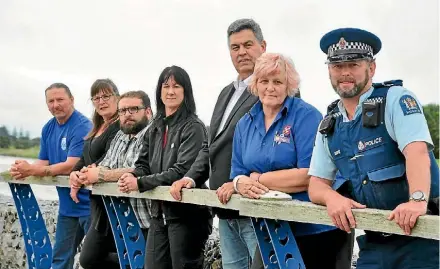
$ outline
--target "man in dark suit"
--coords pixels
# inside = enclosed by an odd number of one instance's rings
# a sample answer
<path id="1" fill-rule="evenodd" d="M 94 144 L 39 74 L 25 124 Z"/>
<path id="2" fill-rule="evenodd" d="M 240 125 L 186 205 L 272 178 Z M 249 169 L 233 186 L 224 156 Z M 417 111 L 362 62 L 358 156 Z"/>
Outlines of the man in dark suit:
<path id="1" fill-rule="evenodd" d="M 175 199 L 180 200 L 181 196 L 180 192 L 183 187 L 187 188 L 200 187 L 205 183 L 208 177 L 210 188 L 217 191 L 218 198 L 223 204 L 227 203 L 234 192 L 234 188 L 230 175 L 232 152 L 232 142 L 236 124 L 250 109 L 258 99 L 247 91 L 247 86 L 250 82 L 256 60 L 260 55 L 266 51 L 266 42 L 263 37 L 260 26 L 251 19 L 239 19 L 231 24 L 227 30 L 228 42 L 231 60 L 238 73 L 238 77 L 223 89 L 219 96 L 211 119 L 209 144 L 200 151 L 198 157 L 185 177 L 173 184 L 170 191 Z M 246 217 L 239 216 L 238 212 L 216 208 L 214 210 L 219 219 L 220 242 L 222 255 L 223 269 L 248 269 L 256 248 L 257 242 L 250 219 Z"/>

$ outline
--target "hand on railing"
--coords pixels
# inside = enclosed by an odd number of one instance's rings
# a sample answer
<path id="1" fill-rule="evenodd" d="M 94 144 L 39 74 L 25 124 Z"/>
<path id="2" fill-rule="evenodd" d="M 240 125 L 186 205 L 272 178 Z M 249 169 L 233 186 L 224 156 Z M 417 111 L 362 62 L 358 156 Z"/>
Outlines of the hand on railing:
<path id="1" fill-rule="evenodd" d="M 82 186 L 87 184 L 87 172 L 92 168 L 96 168 L 96 164 L 92 164 L 87 166 L 88 167 L 84 167 L 79 171 L 72 171 L 69 177 L 69 184 L 71 189 L 70 194 L 70 196 L 75 203 L 79 203 L 79 199 L 77 197 L 79 190 Z"/>
<path id="2" fill-rule="evenodd" d="M 220 188 L 219 187 L 216 191 L 217 196 L 219 200 L 222 204 L 227 204 L 231 197 L 235 192 L 233 182 L 226 182 L 228 183 L 224 183 Z"/>
<path id="3" fill-rule="evenodd" d="M 183 188 L 187 188 L 188 189 L 193 188 L 193 181 L 185 177 L 181 179 L 177 181 L 176 181 L 171 185 L 170 189 L 170 193 L 175 200 L 180 201 L 182 200 L 182 196 L 181 193 Z"/>
<path id="4" fill-rule="evenodd" d="M 88 167 L 84 167 L 80 170 L 81 174 L 80 177 L 83 182 L 84 185 L 90 185 L 98 182 L 98 180 L 99 168 L 94 165 L 89 165 Z"/>
<path id="5" fill-rule="evenodd" d="M 22 180 L 31 175 L 31 164 L 24 160 L 16 160 L 14 164 L 12 164 L 10 170 L 11 177 L 17 180 Z"/>
<path id="6" fill-rule="evenodd" d="M 236 185 L 237 187 L 237 192 L 243 196 L 247 198 L 255 199 L 259 199 L 261 195 L 262 195 L 268 192 L 269 190 L 268 188 L 260 183 L 256 180 L 246 176 L 240 176 L 242 177 L 236 179 L 237 181 Z"/>
<path id="7" fill-rule="evenodd" d="M 140 190 L 138 188 L 137 179 L 133 174 L 129 173 L 126 173 L 122 175 L 118 181 L 118 186 L 120 191 L 127 194 L 131 192 L 132 191 L 136 191 Z"/>
<path id="8" fill-rule="evenodd" d="M 352 228 L 356 228 L 357 224 L 352 212 L 352 209 L 357 209 L 355 208 L 362 209 L 367 207 L 351 199 L 345 197 L 335 192 L 332 192 L 332 195 L 325 199 L 326 201 L 327 212 L 331 219 L 334 225 L 340 229 L 345 231 L 350 234 Z"/>
<path id="9" fill-rule="evenodd" d="M 394 220 L 400 227 L 406 235 L 410 235 L 411 231 L 414 227 L 419 216 L 425 215 L 427 212 L 427 201 L 408 201 L 410 202 L 403 203 L 397 206 L 392 212 L 388 218 L 388 220 Z"/>
<path id="10" fill-rule="evenodd" d="M 82 173 L 78 171 L 74 171 L 70 173 L 69 180 L 69 184 L 71 189 L 70 192 L 70 196 L 75 203 L 79 203 L 79 201 L 77 197 L 77 194 L 79 190 L 83 184 L 83 182 L 80 178 L 80 177 Z"/>

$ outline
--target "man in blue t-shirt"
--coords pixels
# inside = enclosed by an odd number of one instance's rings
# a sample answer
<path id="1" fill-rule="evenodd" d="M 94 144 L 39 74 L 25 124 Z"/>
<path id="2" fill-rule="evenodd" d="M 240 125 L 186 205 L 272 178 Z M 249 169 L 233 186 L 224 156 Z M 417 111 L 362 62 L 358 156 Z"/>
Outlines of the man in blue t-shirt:
<path id="1" fill-rule="evenodd" d="M 46 97 L 46 102 L 49 110 L 54 117 L 47 122 L 42 130 L 39 156 L 37 161 L 31 164 L 24 160 L 16 160 L 11 169 L 11 175 L 16 179 L 23 179 L 29 176 L 45 176 L 68 175 L 81 156 L 83 151 L 84 138 L 90 130 L 92 126 L 91 121 L 74 108 L 74 99 L 69 89 L 65 84 L 59 83 L 54 83 L 46 89 L 45 93 Z M 57 187 L 59 198 L 59 209 L 53 253 L 52 269 L 73 269 L 73 259 L 79 244 L 82 240 L 89 227 L 90 219 L 90 213 L 89 190 L 81 189 L 78 194 L 79 203 L 75 203 L 70 197 L 70 188 Z"/>

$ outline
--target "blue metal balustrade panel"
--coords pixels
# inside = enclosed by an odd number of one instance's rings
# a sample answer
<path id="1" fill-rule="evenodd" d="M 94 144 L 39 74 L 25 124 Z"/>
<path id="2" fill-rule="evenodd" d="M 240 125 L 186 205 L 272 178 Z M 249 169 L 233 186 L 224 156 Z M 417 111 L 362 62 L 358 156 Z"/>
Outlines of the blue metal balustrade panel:
<path id="1" fill-rule="evenodd" d="M 51 268 L 52 256 L 52 248 L 50 240 L 43 217 L 40 210 L 36 199 L 33 193 L 31 186 L 24 184 L 16 184 L 10 183 L 9 185 L 13 196 L 23 233 L 28 263 L 29 268 L 42 269 L 47 269 Z"/>
<path id="2" fill-rule="evenodd" d="M 257 238 L 258 244 L 264 265 L 264 269 L 280 269 L 278 262 L 272 242 L 269 234 L 267 228 L 265 221 L 261 218 L 251 218 L 254 230 Z"/>
<path id="3" fill-rule="evenodd" d="M 33 254 L 33 249 L 31 244 L 31 240 L 29 234 L 29 230 L 27 224 L 25 215 L 23 207 L 20 200 L 20 196 L 16 187 L 19 184 L 11 184 L 10 182 L 9 186 L 11 190 L 12 196 L 14 200 L 15 206 L 16 204 L 17 213 L 21 225 L 23 236 L 25 246 L 28 265 L 29 268 L 35 268 L 35 264 L 32 258 Z"/>
<path id="4" fill-rule="evenodd" d="M 115 212 L 113 204 L 111 198 L 107 196 L 102 196 L 102 197 L 109 220 L 112 230 L 118 255 L 119 261 L 121 268 L 130 268 L 130 262 L 129 264 L 128 253 L 124 241 L 124 239 L 121 227 Z"/>
<path id="5" fill-rule="evenodd" d="M 144 267 L 146 246 L 146 241 L 143 236 L 142 231 L 133 210 L 128 198 L 122 197 L 110 197 L 115 210 L 116 215 L 118 219 L 121 229 L 124 241 L 127 251 L 128 255 L 128 259 L 130 263 L 132 269 L 143 269 Z"/>
<path id="6" fill-rule="evenodd" d="M 302 269 L 306 268 L 302 258 L 297 244 L 289 225 L 288 221 L 267 219 L 264 219 L 271 240 L 279 265 L 281 269 Z"/>

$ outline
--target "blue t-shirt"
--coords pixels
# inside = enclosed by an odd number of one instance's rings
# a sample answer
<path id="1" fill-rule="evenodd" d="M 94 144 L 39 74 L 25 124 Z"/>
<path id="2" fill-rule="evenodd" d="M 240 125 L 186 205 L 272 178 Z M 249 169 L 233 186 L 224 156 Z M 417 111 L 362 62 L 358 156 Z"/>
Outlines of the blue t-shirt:
<path id="1" fill-rule="evenodd" d="M 79 112 L 75 110 L 65 124 L 59 124 L 54 117 L 46 123 L 42 130 L 39 155 L 38 159 L 43 160 L 48 160 L 50 165 L 65 162 L 68 157 L 81 157 L 83 153 L 84 138 L 91 129 L 92 128 L 92 124 L 89 119 Z M 59 214 L 64 216 L 77 217 L 90 215 L 90 190 L 80 189 L 78 195 L 79 203 L 75 203 L 70 196 L 70 188 L 57 187 L 59 198 Z"/>
<path id="2" fill-rule="evenodd" d="M 314 107 L 301 99 L 293 97 L 287 97 L 284 102 L 283 106 L 267 132 L 265 131 L 264 116 L 261 102 L 257 102 L 251 110 L 241 119 L 237 125 L 234 133 L 232 163 L 230 178 L 233 178 L 239 175 L 244 175 L 248 176 L 253 172 L 263 173 L 273 171 L 296 168 L 309 168 L 311 158 L 314 144 L 315 135 L 322 117 L 321 113 Z M 296 236 L 315 234 L 335 229 L 333 226 L 311 224 L 295 222 L 291 225 L 293 234 Z M 307 192 L 296 193 L 291 194 L 294 199 L 305 201 L 310 201 Z"/>

